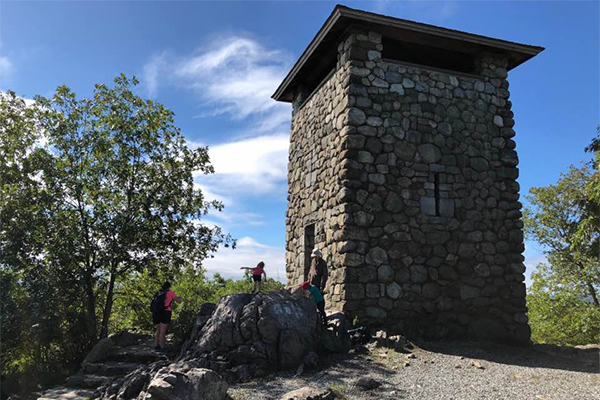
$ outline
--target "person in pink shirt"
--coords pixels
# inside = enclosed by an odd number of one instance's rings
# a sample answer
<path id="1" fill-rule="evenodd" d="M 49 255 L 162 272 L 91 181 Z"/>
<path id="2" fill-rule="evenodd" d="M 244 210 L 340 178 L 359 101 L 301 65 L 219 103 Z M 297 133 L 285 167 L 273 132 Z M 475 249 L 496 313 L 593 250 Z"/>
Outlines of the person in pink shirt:
<path id="1" fill-rule="evenodd" d="M 171 321 L 172 313 L 172 305 L 174 301 L 180 303 L 182 300 L 176 293 L 170 290 L 171 285 L 168 281 L 163 284 L 161 289 L 155 298 L 164 294 L 164 309 L 156 311 L 153 310 L 153 322 L 156 326 L 155 341 L 155 349 L 157 350 L 166 351 L 166 332 Z"/>
<path id="2" fill-rule="evenodd" d="M 247 267 L 242 267 L 239 269 L 252 270 L 252 276 L 254 283 L 254 288 L 252 292 L 253 293 L 257 292 L 256 293 L 260 292 L 261 288 L 261 282 L 263 275 L 265 280 L 267 279 L 266 273 L 264 270 L 265 264 L 263 261 L 259 262 L 255 268 Z"/>

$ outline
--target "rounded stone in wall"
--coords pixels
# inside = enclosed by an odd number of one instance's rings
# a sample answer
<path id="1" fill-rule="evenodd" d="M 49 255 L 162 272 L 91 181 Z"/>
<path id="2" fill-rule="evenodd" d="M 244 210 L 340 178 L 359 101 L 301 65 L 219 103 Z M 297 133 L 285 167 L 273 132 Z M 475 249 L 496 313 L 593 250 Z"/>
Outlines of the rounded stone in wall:
<path id="1" fill-rule="evenodd" d="M 357 125 L 355 126 L 362 125 L 366 120 L 366 116 L 363 111 L 357 108 L 351 108 L 348 110 L 347 119 L 347 123 L 350 125 Z"/>
<path id="2" fill-rule="evenodd" d="M 402 294 L 402 289 L 400 285 L 399 286 L 396 282 L 390 283 L 392 284 L 387 285 L 386 290 L 387 296 L 395 300 L 399 298 Z"/>
<path id="3" fill-rule="evenodd" d="M 420 265 L 413 265 L 410 267 L 411 277 L 411 281 L 415 283 L 423 283 L 427 281 L 428 279 L 428 274 L 427 270 L 424 266 Z"/>
<path id="4" fill-rule="evenodd" d="M 387 254 L 385 250 L 379 247 L 372 248 L 366 257 L 366 262 L 371 265 L 378 266 L 388 262 L 388 259 Z"/>
<path id="5" fill-rule="evenodd" d="M 489 167 L 488 161 L 481 157 L 476 157 L 471 159 L 471 167 L 475 170 L 479 172 L 488 171 Z"/>
<path id="6" fill-rule="evenodd" d="M 490 276 L 490 269 L 487 264 L 483 263 L 480 263 L 475 266 L 474 270 L 477 276 L 482 277 L 486 277 Z"/>
<path id="7" fill-rule="evenodd" d="M 387 317 L 387 315 L 386 311 L 378 307 L 367 307 L 366 310 L 366 315 L 369 317 L 379 319 L 383 319 Z"/>
<path id="8" fill-rule="evenodd" d="M 425 163 L 435 163 L 440 160 L 442 156 L 441 152 L 438 147 L 432 144 L 429 143 L 418 146 L 418 151 L 421 158 Z"/>
<path id="9" fill-rule="evenodd" d="M 392 281 L 394 276 L 394 272 L 390 265 L 384 265 L 386 264 L 382 265 L 378 268 L 378 280 L 385 283 L 390 282 Z"/>

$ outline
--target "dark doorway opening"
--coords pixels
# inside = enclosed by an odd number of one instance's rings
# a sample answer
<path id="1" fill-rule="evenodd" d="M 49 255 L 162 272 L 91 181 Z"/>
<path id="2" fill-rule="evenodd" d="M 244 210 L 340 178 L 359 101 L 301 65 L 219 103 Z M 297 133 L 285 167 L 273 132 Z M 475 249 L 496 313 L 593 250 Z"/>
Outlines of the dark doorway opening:
<path id="1" fill-rule="evenodd" d="M 311 258 L 311 254 L 314 248 L 315 244 L 315 224 L 310 224 L 305 227 L 304 234 L 304 250 L 305 260 L 304 265 L 305 275 L 305 279 L 310 268 L 311 263 L 312 259 Z"/>

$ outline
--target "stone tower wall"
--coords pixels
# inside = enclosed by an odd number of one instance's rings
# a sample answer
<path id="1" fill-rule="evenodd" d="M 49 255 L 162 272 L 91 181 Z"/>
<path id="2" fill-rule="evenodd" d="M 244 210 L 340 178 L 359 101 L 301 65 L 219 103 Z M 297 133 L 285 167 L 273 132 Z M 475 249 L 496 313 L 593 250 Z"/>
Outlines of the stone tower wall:
<path id="1" fill-rule="evenodd" d="M 290 207 L 288 225 L 288 280 L 297 281 L 303 227 L 312 220 L 317 221 L 317 247 L 325 250 L 326 258 L 333 271 L 326 298 L 331 306 L 341 309 L 365 323 L 385 325 L 407 333 L 436 338 L 451 337 L 492 339 L 526 343 L 530 336 L 526 313 L 523 256 L 523 239 L 515 142 L 505 60 L 486 54 L 477 61 L 477 75 L 444 72 L 381 59 L 383 45 L 379 32 L 350 32 L 339 47 L 341 68 L 294 117 L 290 156 Z"/>
<path id="2" fill-rule="evenodd" d="M 288 206 L 286 224 L 286 269 L 288 284 L 296 285 L 304 280 L 306 256 L 305 229 L 308 225 L 315 224 L 315 239 L 314 248 L 321 250 L 329 265 L 329 286 L 344 283 L 342 263 L 333 262 L 333 257 L 338 257 L 336 242 L 339 238 L 333 239 L 333 233 L 340 230 L 344 222 L 340 217 L 345 211 L 342 181 L 342 165 L 345 157 L 342 132 L 348 124 L 347 120 L 349 75 L 348 71 L 349 63 L 340 61 L 335 72 L 312 94 L 302 91 L 296 94 L 289 153 L 288 176 Z M 328 296 L 332 294 L 330 289 Z"/>

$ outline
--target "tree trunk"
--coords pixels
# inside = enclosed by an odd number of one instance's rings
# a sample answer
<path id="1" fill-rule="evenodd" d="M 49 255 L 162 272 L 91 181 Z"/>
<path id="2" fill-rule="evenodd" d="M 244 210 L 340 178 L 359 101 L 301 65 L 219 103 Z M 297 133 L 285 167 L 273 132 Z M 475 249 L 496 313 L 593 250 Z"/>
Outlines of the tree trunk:
<path id="1" fill-rule="evenodd" d="M 598 297 L 595 289 L 591 283 L 587 282 L 586 283 L 587 286 L 594 303 L 596 307 L 600 309 L 600 305 Z"/>
<path id="2" fill-rule="evenodd" d="M 106 301 L 103 313 L 102 325 L 100 334 L 100 338 L 104 338 L 108 336 L 108 326 L 112 310 L 113 302 L 114 290 L 114 286 L 116 278 L 116 268 L 113 267 L 110 276 L 109 284 L 107 294 Z"/>
<path id="3" fill-rule="evenodd" d="M 97 338 L 97 329 L 96 308 L 93 279 L 91 271 L 87 268 L 84 273 L 84 280 L 87 302 L 86 300 L 87 315 L 89 320 L 88 331 L 89 338 L 91 343 L 95 343 Z"/>
<path id="4" fill-rule="evenodd" d="M 575 264 L 579 267 L 579 272 L 578 270 L 580 280 L 584 281 L 587 288 L 592 298 L 594 304 L 595 304 L 596 308 L 600 308 L 600 304 L 599 301 L 598 296 L 594 287 L 583 275 L 582 271 L 584 270 L 584 265 L 579 262 Z"/>

